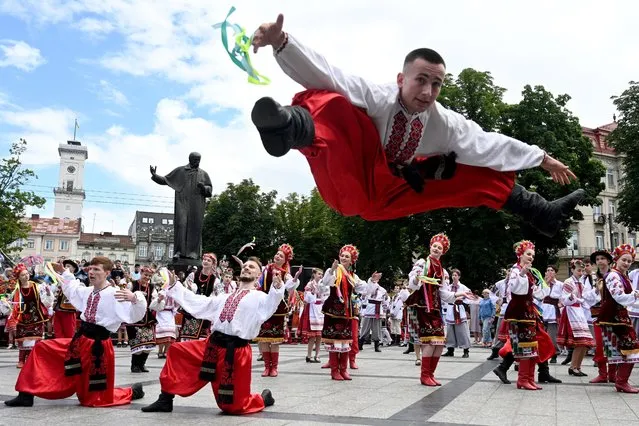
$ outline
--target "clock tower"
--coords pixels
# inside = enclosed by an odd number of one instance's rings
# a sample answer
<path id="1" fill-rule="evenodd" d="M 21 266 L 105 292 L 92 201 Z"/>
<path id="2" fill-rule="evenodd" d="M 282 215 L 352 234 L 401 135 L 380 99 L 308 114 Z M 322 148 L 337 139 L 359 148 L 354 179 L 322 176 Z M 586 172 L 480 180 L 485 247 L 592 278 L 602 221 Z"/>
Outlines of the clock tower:
<path id="1" fill-rule="evenodd" d="M 60 144 L 58 150 L 60 157 L 60 166 L 58 182 L 54 190 L 55 198 L 54 217 L 60 218 L 79 219 L 82 217 L 83 202 L 86 197 L 83 185 L 84 173 L 84 164 L 88 157 L 88 153 L 87 148 L 78 141 L 67 141 L 67 144 Z"/>

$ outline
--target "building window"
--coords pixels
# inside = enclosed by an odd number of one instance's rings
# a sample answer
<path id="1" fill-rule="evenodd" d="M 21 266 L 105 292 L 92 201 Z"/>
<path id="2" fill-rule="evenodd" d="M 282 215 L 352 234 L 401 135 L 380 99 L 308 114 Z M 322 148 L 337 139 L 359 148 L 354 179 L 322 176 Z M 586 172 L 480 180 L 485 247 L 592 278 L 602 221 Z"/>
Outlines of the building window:
<path id="1" fill-rule="evenodd" d="M 148 223 L 150 224 L 154 224 L 154 218 L 148 218 Z"/>
<path id="2" fill-rule="evenodd" d="M 66 184 L 66 190 L 70 192 L 73 191 L 73 182 L 72 180 L 68 180 Z"/>
<path id="3" fill-rule="evenodd" d="M 611 215 L 613 220 L 615 219 L 616 215 L 616 203 L 614 200 L 610 200 L 609 203 L 609 212 Z"/>
<path id="4" fill-rule="evenodd" d="M 607 188 L 612 190 L 616 189 L 616 185 L 614 171 L 611 169 L 607 169 L 606 176 Z"/>
<path id="5" fill-rule="evenodd" d="M 173 225 L 173 219 L 168 219 L 168 225 Z"/>
<path id="6" fill-rule="evenodd" d="M 173 257 L 174 248 L 172 243 L 171 245 L 170 243 L 168 250 L 168 257 L 171 258 Z"/>
<path id="7" fill-rule="evenodd" d="M 612 234 L 613 240 L 611 247 L 614 248 L 618 246 L 619 246 L 619 234 L 620 233 L 616 232 Z"/>
<path id="8" fill-rule="evenodd" d="M 148 223 L 148 218 L 144 217 L 142 219 L 142 223 L 146 223 L 144 224 Z"/>
<path id="9" fill-rule="evenodd" d="M 571 231 L 571 235 L 568 242 L 568 249 L 571 253 L 571 255 L 578 255 L 579 247 L 579 236 L 578 231 Z"/>
<path id="10" fill-rule="evenodd" d="M 53 250 L 53 245 L 54 241 L 52 240 L 45 240 L 44 246 L 44 250 L 48 250 L 49 251 Z"/>
<path id="11" fill-rule="evenodd" d="M 66 211 L 70 211 L 71 210 L 71 206 L 70 205 L 66 205 L 65 208 Z"/>
<path id="12" fill-rule="evenodd" d="M 156 259 L 160 259 L 163 257 L 164 253 L 164 245 L 160 244 L 157 244 L 155 247 L 155 252 L 154 250 L 155 257 Z"/>
<path id="13" fill-rule="evenodd" d="M 628 245 L 629 243 L 632 247 L 636 247 L 637 245 L 636 238 L 636 234 L 632 233 L 634 234 L 628 234 Z"/>
<path id="14" fill-rule="evenodd" d="M 28 239 L 27 242 L 27 248 L 34 248 L 35 246 L 35 241 L 32 239 Z"/>
<path id="15" fill-rule="evenodd" d="M 89 261 L 91 258 L 91 253 L 87 251 L 86 251 L 82 253 L 82 258 L 85 260 Z"/>
<path id="16" fill-rule="evenodd" d="M 601 205 L 598 205 L 593 207 L 593 215 L 596 215 L 594 216 L 599 217 L 602 213 Z"/>
<path id="17" fill-rule="evenodd" d="M 101 252 L 96 252 L 96 257 L 99 256 L 103 256 L 105 255 Z"/>
<path id="18" fill-rule="evenodd" d="M 604 237 L 604 233 L 601 231 L 597 231 L 595 236 L 596 238 L 596 248 L 597 250 L 601 250 L 605 248 Z"/>
<path id="19" fill-rule="evenodd" d="M 148 248 L 147 244 L 140 244 L 138 248 L 138 257 L 142 258 L 146 258 L 148 254 Z"/>
<path id="20" fill-rule="evenodd" d="M 162 219 L 162 223 L 163 225 L 167 225 L 168 224 L 168 220 L 166 219 Z"/>
<path id="21" fill-rule="evenodd" d="M 59 240 L 59 250 L 62 251 L 68 251 L 69 249 L 69 241 L 65 240 Z"/>
<path id="22" fill-rule="evenodd" d="M 124 254 L 125 255 L 121 255 L 121 258 L 120 256 L 122 262 L 124 263 L 128 262 L 129 258 L 128 259 L 128 255 Z"/>
<path id="23" fill-rule="evenodd" d="M 117 257 L 114 253 L 110 253 L 112 254 L 108 254 L 110 255 L 108 256 L 110 260 L 114 261 L 118 258 Z"/>

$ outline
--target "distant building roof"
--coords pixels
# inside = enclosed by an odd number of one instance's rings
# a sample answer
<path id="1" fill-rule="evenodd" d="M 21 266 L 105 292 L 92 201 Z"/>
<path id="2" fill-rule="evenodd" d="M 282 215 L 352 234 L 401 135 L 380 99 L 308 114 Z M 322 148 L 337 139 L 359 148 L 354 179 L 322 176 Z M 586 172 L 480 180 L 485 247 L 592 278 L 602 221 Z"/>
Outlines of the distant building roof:
<path id="1" fill-rule="evenodd" d="M 82 233 L 78 242 L 78 246 L 103 246 L 125 248 L 135 248 L 132 237 L 128 235 L 114 235 L 110 232 L 104 232 L 102 233 Z"/>
<path id="2" fill-rule="evenodd" d="M 616 151 L 606 143 L 607 136 L 617 127 L 617 122 L 613 122 L 608 124 L 595 128 L 582 127 L 582 131 L 584 135 L 590 139 L 593 145 L 595 152 L 614 155 Z"/>
<path id="3" fill-rule="evenodd" d="M 44 218 L 39 217 L 39 215 L 35 214 L 27 220 L 31 227 L 31 233 L 36 234 L 43 234 L 78 235 L 81 231 L 81 219 Z"/>

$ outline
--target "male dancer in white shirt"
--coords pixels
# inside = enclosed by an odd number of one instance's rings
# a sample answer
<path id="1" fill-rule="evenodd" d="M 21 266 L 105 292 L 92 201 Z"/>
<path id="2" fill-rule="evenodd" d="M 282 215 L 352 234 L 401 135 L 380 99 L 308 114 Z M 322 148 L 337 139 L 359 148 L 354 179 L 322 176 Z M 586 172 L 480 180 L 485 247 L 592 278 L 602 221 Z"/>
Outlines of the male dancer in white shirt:
<path id="1" fill-rule="evenodd" d="M 5 405 L 15 407 L 19 406 L 28 407 L 33 405 L 34 396 L 47 399 L 64 399 L 76 394 L 81 405 L 87 407 L 107 407 L 127 404 L 144 396 L 142 386 L 137 384 L 130 388 L 114 388 L 115 358 L 110 334 L 118 331 L 122 323 L 135 323 L 141 320 L 148 307 L 144 296 L 140 291 L 133 293 L 127 289 L 119 290 L 108 283 L 107 278 L 114 266 L 112 261 L 106 257 L 94 257 L 89 264 L 89 279 L 91 286 L 87 287 L 61 265 L 54 265 L 57 273 L 64 273 L 57 277 L 62 284 L 62 291 L 70 303 L 81 312 L 81 325 L 73 338 L 59 338 L 41 341 L 36 345 L 17 379 L 16 389 L 20 394 L 15 398 L 5 402 Z"/>
<path id="2" fill-rule="evenodd" d="M 261 394 L 251 394 L 251 378 L 252 350 L 249 344 L 259 333 L 261 325 L 274 314 L 284 295 L 284 288 L 296 288 L 301 269 L 284 285 L 280 270 L 274 271 L 273 284 L 268 293 L 256 289 L 256 283 L 263 270 L 258 258 L 250 257 L 242 266 L 238 289 L 232 293 L 209 297 L 193 294 L 176 281 L 166 292 L 167 297 L 171 297 L 194 317 L 211 321 L 213 332 L 208 339 L 175 343 L 169 349 L 165 365 L 160 375 L 161 393 L 158 400 L 152 404 L 141 409 L 145 412 L 171 412 L 173 408 L 173 399 L 176 394 L 185 397 L 192 395 L 210 382 L 219 408 L 229 414 L 248 414 L 258 412 L 275 403 L 270 390 L 266 389 Z"/>
<path id="3" fill-rule="evenodd" d="M 515 183 L 515 171 L 541 166 L 559 183 L 566 184 L 576 177 L 569 168 L 539 148 L 497 133 L 483 131 L 478 125 L 436 102 L 446 74 L 445 61 L 436 51 L 423 48 L 412 51 L 406 57 L 396 84 L 379 85 L 346 73 L 328 63 L 326 59 L 283 30 L 283 15 L 279 15 L 276 22 L 262 24 L 253 35 L 254 52 L 261 47 L 272 45 L 276 61 L 287 75 L 308 90 L 295 95 L 291 106 L 282 106 L 269 97 L 259 99 L 252 110 L 252 120 L 259 132 L 265 149 L 270 155 L 279 157 L 296 148 L 307 158 L 319 191 L 326 203 L 345 216 L 360 216 L 366 220 L 387 220 L 436 209 L 484 206 L 517 214 L 546 236 L 554 236 L 586 193 L 582 188 L 558 200 L 551 202 Z"/>

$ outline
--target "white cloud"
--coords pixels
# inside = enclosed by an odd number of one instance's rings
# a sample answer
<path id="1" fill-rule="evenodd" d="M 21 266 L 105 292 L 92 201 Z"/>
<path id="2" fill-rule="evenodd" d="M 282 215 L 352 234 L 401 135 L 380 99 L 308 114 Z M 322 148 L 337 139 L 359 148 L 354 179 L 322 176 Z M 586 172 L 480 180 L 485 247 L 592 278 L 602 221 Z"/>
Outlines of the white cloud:
<path id="1" fill-rule="evenodd" d="M 114 25 L 110 22 L 106 20 L 101 20 L 93 18 L 83 18 L 78 21 L 74 26 L 81 31 L 88 33 L 95 36 L 102 36 L 108 34 L 113 31 Z"/>
<path id="2" fill-rule="evenodd" d="M 2 40 L 0 43 L 0 68 L 12 66 L 24 71 L 32 71 L 47 62 L 42 56 L 39 49 L 32 47 L 24 41 L 8 40 Z"/>
<path id="3" fill-rule="evenodd" d="M 99 85 L 99 96 L 105 101 L 114 103 L 119 106 L 128 106 L 129 102 L 126 95 L 112 85 L 112 84 L 105 80 L 100 80 Z"/>

